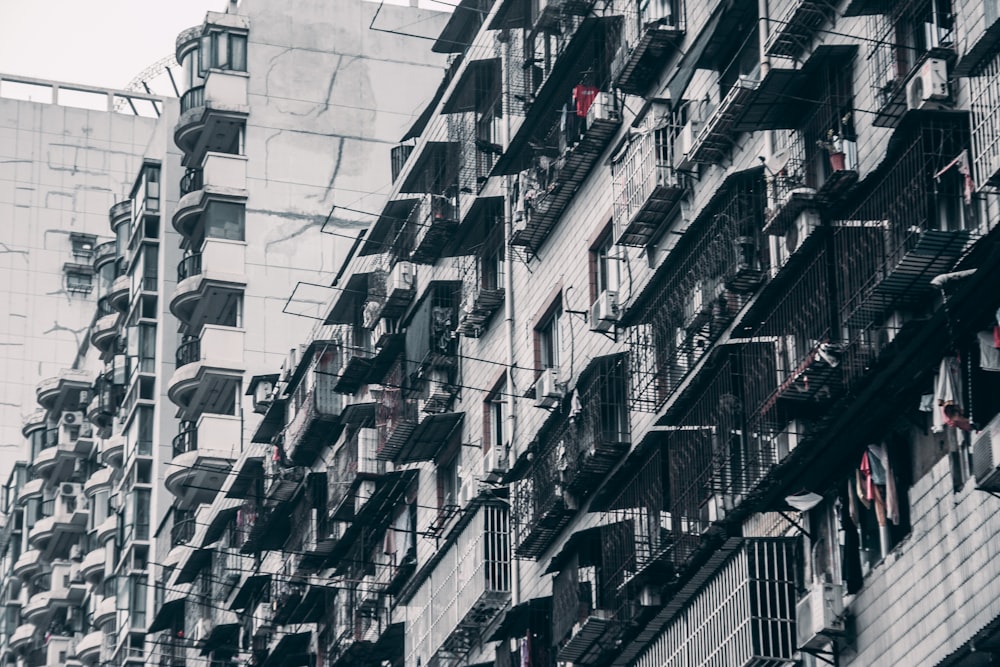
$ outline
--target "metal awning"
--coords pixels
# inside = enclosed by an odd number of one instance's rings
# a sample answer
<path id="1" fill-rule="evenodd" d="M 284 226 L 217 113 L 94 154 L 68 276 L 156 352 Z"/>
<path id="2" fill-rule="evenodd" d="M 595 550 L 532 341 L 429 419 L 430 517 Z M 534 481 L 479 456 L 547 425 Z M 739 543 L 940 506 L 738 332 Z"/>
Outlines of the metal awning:
<path id="1" fill-rule="evenodd" d="M 378 217 L 369 229 L 358 255 L 363 256 L 376 255 L 385 252 L 393 239 L 389 238 L 390 231 L 398 225 L 407 221 L 413 210 L 420 202 L 420 198 L 414 197 L 408 197 L 400 199 L 394 199 L 387 201 Z M 351 288 L 349 283 L 346 289 Z"/>
<path id="2" fill-rule="evenodd" d="M 483 22 L 491 4 L 480 0 L 461 0 L 452 12 L 451 16 L 432 47 L 432 51 L 436 53 L 463 53 L 471 42 L 480 26 Z"/>
<path id="3" fill-rule="evenodd" d="M 354 324 L 356 317 L 356 305 L 367 296 L 369 272 L 355 272 L 349 277 L 339 296 L 335 300 L 328 315 L 324 322 L 325 325 L 338 324 Z"/>
<path id="4" fill-rule="evenodd" d="M 271 582 L 271 574 L 249 575 L 241 586 L 237 587 L 235 597 L 234 595 L 228 608 L 235 610 L 241 610 L 250 605 L 251 601 L 261 593 Z"/>
<path id="5" fill-rule="evenodd" d="M 393 459 L 396 464 L 431 461 L 448 442 L 455 429 L 464 417 L 464 412 L 429 414 L 419 423 Z"/>
<path id="6" fill-rule="evenodd" d="M 156 611 L 147 632 L 152 633 L 159 632 L 171 628 L 175 619 L 183 617 L 186 598 L 182 597 L 176 599 L 164 601 Z"/>
<path id="7" fill-rule="evenodd" d="M 201 570 L 211 562 L 212 549 L 200 548 L 193 548 L 191 552 L 183 563 L 175 578 L 175 585 L 184 584 L 192 582 Z"/>
<path id="8" fill-rule="evenodd" d="M 231 498 L 233 499 L 224 499 L 222 507 L 216 512 L 207 526 L 205 531 L 205 535 L 201 545 L 204 549 L 221 538 L 228 523 L 232 522 L 243 503 L 241 499 Z"/>
<path id="9" fill-rule="evenodd" d="M 404 179 L 397 190 L 401 193 L 429 194 L 434 181 L 440 179 L 442 170 L 439 165 L 456 164 L 454 157 L 460 148 L 458 142 L 440 141 L 430 141 L 424 144 L 422 151 L 419 145 L 414 151 L 415 155 L 409 156 L 412 164 Z"/>
<path id="10" fill-rule="evenodd" d="M 493 90 L 499 93 L 501 72 L 500 67 L 500 58 L 489 58 L 469 61 L 456 83 L 451 95 L 447 97 L 442 108 L 442 113 L 448 114 L 474 111 L 483 112 L 495 100 L 488 97 L 487 93 Z"/>

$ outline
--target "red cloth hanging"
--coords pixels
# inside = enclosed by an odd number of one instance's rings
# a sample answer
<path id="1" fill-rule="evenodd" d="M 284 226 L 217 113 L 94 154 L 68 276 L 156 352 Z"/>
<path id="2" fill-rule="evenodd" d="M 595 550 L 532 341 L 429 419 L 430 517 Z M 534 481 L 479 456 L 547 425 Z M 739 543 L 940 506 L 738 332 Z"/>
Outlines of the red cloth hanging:
<path id="1" fill-rule="evenodd" d="M 574 87 L 572 95 L 577 117 L 585 118 L 599 91 L 598 87 L 582 85 L 582 84 Z"/>

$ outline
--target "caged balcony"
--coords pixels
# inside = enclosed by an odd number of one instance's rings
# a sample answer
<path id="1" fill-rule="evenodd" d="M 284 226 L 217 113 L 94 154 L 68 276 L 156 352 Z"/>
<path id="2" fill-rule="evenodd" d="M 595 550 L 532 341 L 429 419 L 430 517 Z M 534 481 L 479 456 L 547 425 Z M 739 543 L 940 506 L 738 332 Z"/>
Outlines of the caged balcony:
<path id="1" fill-rule="evenodd" d="M 764 54 L 774 57 L 799 58 L 809 49 L 814 35 L 825 24 L 834 20 L 836 16 L 837 3 L 832 0 L 790 0 L 780 18 L 769 23 L 770 31 L 764 45 Z"/>
<path id="2" fill-rule="evenodd" d="M 759 172 L 751 171 L 731 178 L 688 229 L 622 321 L 628 328 L 631 371 L 631 398 L 636 409 L 655 412 L 664 404 L 705 355 L 764 280 L 769 266 L 761 232 L 764 210 L 764 182 Z"/>
<path id="3" fill-rule="evenodd" d="M 620 245 L 643 247 L 652 242 L 670 218 L 671 213 L 690 187 L 688 178 L 674 168 L 674 148 L 677 129 L 669 124 L 668 118 L 658 117 L 650 113 L 644 122 L 641 133 L 631 140 L 624 152 L 620 152 L 611 163 L 614 199 L 614 241 Z"/>
<path id="4" fill-rule="evenodd" d="M 304 370 L 290 385 L 289 391 L 293 398 L 290 402 L 284 440 L 287 456 L 298 465 L 310 465 L 323 447 L 336 440 L 342 428 L 340 416 L 344 406 L 344 396 L 335 392 L 339 356 L 337 349 L 332 343 L 328 345 L 319 344 L 313 348 L 312 357 L 301 362 L 299 368 Z"/>
<path id="5" fill-rule="evenodd" d="M 658 637 L 640 651 L 638 645 L 626 654 L 636 667 L 654 667 L 662 664 L 662 655 L 670 655 L 678 664 L 689 665 L 711 664 L 722 655 L 728 665 L 756 666 L 794 664 L 797 655 L 796 636 L 796 613 L 797 583 L 798 541 L 790 538 L 732 538 L 725 543 L 718 555 L 698 573 L 704 584 L 681 592 L 673 601 L 676 611 Z M 721 626 L 728 630 L 722 637 L 716 628 Z"/>
<path id="6" fill-rule="evenodd" d="M 684 37 L 686 28 L 684 0 L 659 0 L 655 2 L 642 2 L 632 0 L 624 4 L 622 42 L 616 55 L 614 67 L 616 85 L 622 92 L 641 96 L 660 72 L 667 57 Z"/>
<path id="7" fill-rule="evenodd" d="M 501 265 L 502 252 L 489 257 L 483 254 L 471 255 L 459 258 L 459 270 L 462 277 L 462 284 L 461 288 L 462 298 L 458 316 L 457 334 L 476 339 L 482 334 L 493 315 L 502 307 L 506 291 L 501 283 L 503 277 Z"/>
<path id="8" fill-rule="evenodd" d="M 535 253 L 552 230 L 621 125 L 621 116 L 616 96 L 609 92 L 600 92 L 591 86 L 579 84 L 573 88 L 575 98 L 593 97 L 591 104 L 576 102 L 576 114 L 558 115 L 555 123 L 539 138 L 539 142 L 548 149 L 537 156 L 531 166 L 519 173 L 516 198 L 517 214 L 511 245 L 525 247 Z M 557 158 L 549 157 L 553 151 Z"/>
<path id="9" fill-rule="evenodd" d="M 414 652 L 431 656 L 427 664 L 463 664 L 466 657 L 483 639 L 481 634 L 509 604 L 511 595 L 511 560 L 508 507 L 493 502 L 478 506 L 457 538 L 436 561 L 434 581 L 443 582 L 434 586 L 422 586 L 408 604 L 418 611 L 419 620 L 408 633 L 413 635 L 407 646 L 411 653 L 406 662 L 412 661 Z"/>
<path id="10" fill-rule="evenodd" d="M 410 257 L 411 261 L 424 264 L 433 264 L 440 256 L 445 246 L 451 242 L 458 225 L 458 216 L 453 200 L 442 195 L 430 194 L 422 198 L 416 213 L 417 230 L 414 236 L 413 247 Z"/>
<path id="11" fill-rule="evenodd" d="M 626 362 L 623 355 L 597 358 L 581 376 L 573 403 L 579 405 L 578 409 L 571 408 L 565 413 L 556 412 L 546 425 L 531 469 L 527 476 L 515 483 L 513 502 L 517 540 L 515 551 L 519 556 L 537 558 L 552 542 L 574 514 L 579 500 L 586 498 L 629 448 L 630 437 L 629 433 Z"/>
<path id="12" fill-rule="evenodd" d="M 956 123 L 928 121 L 917 125 L 900 151 L 889 155 L 873 190 L 865 194 L 849 219 L 835 223 L 834 240 L 838 261 L 846 270 L 836 271 L 839 308 L 843 324 L 859 330 L 877 323 L 894 311 L 913 308 L 934 291 L 930 281 L 934 276 L 950 271 L 979 235 L 979 224 L 967 203 L 971 200 L 971 183 L 953 160 L 967 150 L 968 136 L 965 129 Z M 940 171 L 940 165 L 950 161 L 954 165 Z M 897 136 L 907 129 L 899 128 Z"/>

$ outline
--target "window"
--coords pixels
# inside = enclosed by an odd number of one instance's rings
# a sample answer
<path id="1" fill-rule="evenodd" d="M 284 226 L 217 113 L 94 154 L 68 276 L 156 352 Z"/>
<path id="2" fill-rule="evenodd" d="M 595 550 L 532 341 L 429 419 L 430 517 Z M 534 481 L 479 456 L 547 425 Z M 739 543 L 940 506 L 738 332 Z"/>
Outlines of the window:
<path id="1" fill-rule="evenodd" d="M 620 285 L 620 263 L 616 247 L 613 242 L 610 224 L 608 228 L 591 249 L 590 255 L 591 265 L 590 269 L 591 275 L 591 302 L 596 301 L 600 294 L 606 290 L 616 292 Z"/>
<path id="2" fill-rule="evenodd" d="M 73 293 L 89 294 L 92 290 L 93 286 L 93 271 L 91 267 L 83 265 L 71 264 L 64 265 L 65 287 L 68 292 Z"/>
<path id="3" fill-rule="evenodd" d="M 204 237 L 241 241 L 245 240 L 245 207 L 241 204 L 222 202 L 210 202 L 206 208 Z"/>
<path id="4" fill-rule="evenodd" d="M 247 35 L 214 30 L 202 37 L 199 53 L 199 68 L 198 75 L 203 78 L 209 69 L 218 69 L 234 71 L 246 71 L 247 65 Z"/>
<path id="5" fill-rule="evenodd" d="M 560 361 L 561 322 L 562 310 L 561 304 L 557 304 L 554 310 L 536 330 L 537 354 L 538 367 L 543 369 L 554 368 L 558 369 Z"/>
<path id="6" fill-rule="evenodd" d="M 440 464 L 437 471 L 438 503 L 439 510 L 446 510 L 450 508 L 458 506 L 459 502 L 458 494 L 459 490 L 458 463 L 458 457 L 454 456 L 445 463 Z"/>
<path id="7" fill-rule="evenodd" d="M 505 434 L 505 426 L 507 419 L 506 381 L 502 378 L 488 395 L 484 403 L 483 448 L 483 454 L 488 453 L 493 446 L 502 447 L 507 441 Z"/>

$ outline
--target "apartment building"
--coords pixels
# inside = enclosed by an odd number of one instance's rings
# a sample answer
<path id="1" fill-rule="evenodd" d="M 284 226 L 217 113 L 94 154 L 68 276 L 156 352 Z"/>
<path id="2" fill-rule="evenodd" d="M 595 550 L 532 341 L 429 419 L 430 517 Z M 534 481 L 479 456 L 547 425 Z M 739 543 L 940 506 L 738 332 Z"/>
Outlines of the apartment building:
<path id="1" fill-rule="evenodd" d="M 194 603 L 188 605 L 189 623 L 176 624 L 174 599 L 179 595 L 211 605 L 213 600 L 189 591 L 183 575 L 190 554 L 197 561 L 205 527 L 198 509 L 212 502 L 251 438 L 257 417 L 243 412 L 244 375 L 279 365 L 287 349 L 301 339 L 301 308 L 312 283 L 329 284 L 354 235 L 383 204 L 392 175 L 388 161 L 369 158 L 397 142 L 439 80 L 445 58 L 431 52 L 397 59 L 425 31 L 435 35 L 448 17 L 440 12 L 359 2 L 297 2 L 279 9 L 249 0 L 206 15 L 205 22 L 177 36 L 180 101 L 139 95 L 131 102 L 155 105 L 155 113 L 135 130 L 93 114 L 65 127 L 40 123 L 70 146 L 85 142 L 99 119 L 112 147 L 122 140 L 133 150 L 120 185 L 98 188 L 55 181 L 82 203 L 37 236 L 66 235 L 80 218 L 87 220 L 86 263 L 71 268 L 88 280 L 77 324 L 63 317 L 54 328 L 76 337 L 64 350 L 51 344 L 43 356 L 54 371 L 37 385 L 17 440 L 26 444 L 26 463 L 17 463 L 5 487 L 3 540 L 4 632 L 0 647 L 6 665 L 57 665 L 227 664 L 241 651 L 222 625 L 213 629 Z M 52 171 L 118 166 L 123 158 L 90 157 L 81 147 L 74 165 L 50 160 Z M 42 208 L 63 193 L 48 183 L 10 205 Z M 76 112 L 58 107 L 77 86 L 52 84 L 52 101 L 67 118 Z M 89 189 L 102 191 L 99 230 L 93 223 Z M 104 91 L 108 116 L 120 110 L 118 91 Z M 49 146 L 34 136 L 24 136 L 22 153 Z M 34 369 L 10 368 L 13 377 L 37 377 Z M 24 127 L 33 115 L 13 116 Z M 296 285 L 305 285 L 304 297 L 294 295 Z"/>
<path id="2" fill-rule="evenodd" d="M 533 665 L 982 665 L 992 660 L 998 616 L 991 545 L 996 539 L 997 317 L 996 80 L 1000 10 L 994 0 L 619 2 L 465 0 L 458 5 L 431 50 L 450 54 L 450 67 L 427 111 L 390 153 L 394 182 L 390 197 L 335 279 L 321 320 L 282 363 L 252 378 L 246 396 L 263 418 L 204 517 L 205 537 L 179 571 L 211 598 L 223 576 L 226 604 L 201 606 L 215 643 L 225 632 L 253 665 Z"/>

